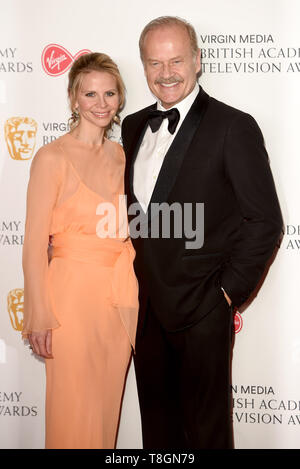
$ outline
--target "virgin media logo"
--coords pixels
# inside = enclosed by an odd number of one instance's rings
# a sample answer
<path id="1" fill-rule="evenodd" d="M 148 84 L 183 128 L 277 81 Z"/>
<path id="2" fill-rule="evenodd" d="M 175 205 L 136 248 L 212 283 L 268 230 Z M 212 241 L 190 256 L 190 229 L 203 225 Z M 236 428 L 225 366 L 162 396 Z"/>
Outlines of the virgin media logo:
<path id="1" fill-rule="evenodd" d="M 90 53 L 91 51 L 87 49 L 80 50 L 76 55 L 72 56 L 72 54 L 66 49 L 64 47 L 57 44 L 48 44 L 44 49 L 42 53 L 42 66 L 44 70 L 48 75 L 53 76 L 57 76 L 61 75 L 67 71 L 75 60 L 86 53 Z"/>

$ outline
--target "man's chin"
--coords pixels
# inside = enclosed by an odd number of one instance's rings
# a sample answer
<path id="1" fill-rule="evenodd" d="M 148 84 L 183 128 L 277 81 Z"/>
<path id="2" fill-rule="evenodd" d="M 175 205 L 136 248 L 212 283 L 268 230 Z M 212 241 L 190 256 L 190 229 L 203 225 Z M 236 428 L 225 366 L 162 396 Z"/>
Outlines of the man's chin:
<path id="1" fill-rule="evenodd" d="M 168 94 L 164 93 L 156 96 L 158 97 L 158 98 L 164 107 L 169 108 L 167 107 L 171 107 L 182 100 L 181 96 L 177 94 Z"/>

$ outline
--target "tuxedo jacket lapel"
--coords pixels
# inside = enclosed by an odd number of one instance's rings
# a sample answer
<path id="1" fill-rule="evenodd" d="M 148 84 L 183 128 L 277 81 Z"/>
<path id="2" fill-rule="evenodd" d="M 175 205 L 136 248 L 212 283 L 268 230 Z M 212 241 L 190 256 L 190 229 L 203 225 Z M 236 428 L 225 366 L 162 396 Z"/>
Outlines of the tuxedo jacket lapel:
<path id="1" fill-rule="evenodd" d="M 208 101 L 208 96 L 201 88 L 191 108 L 183 122 L 165 157 L 151 198 L 149 206 L 150 207 L 152 203 L 161 203 L 167 200 L 169 194 L 178 176 L 182 163 L 202 119 L 207 107 Z"/>
<path id="2" fill-rule="evenodd" d="M 178 176 L 182 163 L 195 134 L 205 113 L 208 102 L 208 96 L 200 86 L 199 92 L 191 108 L 181 126 L 164 159 L 150 202 L 149 207 L 151 203 L 161 203 L 167 200 L 169 194 Z M 139 115 L 139 120 L 137 123 L 128 153 L 131 155 L 129 174 L 130 190 L 133 203 L 138 201 L 134 193 L 133 185 L 134 164 L 148 124 L 148 119 L 149 109 L 156 109 L 156 104 L 143 109 L 143 113 Z"/>
<path id="3" fill-rule="evenodd" d="M 135 131 L 134 136 L 132 143 L 131 149 L 129 152 L 131 155 L 130 171 L 129 173 L 130 189 L 132 200 L 133 202 L 137 203 L 138 201 L 135 195 L 133 185 L 134 165 L 137 155 L 148 125 L 148 118 L 149 110 L 157 108 L 155 103 L 145 109 L 143 114 L 140 118 Z"/>

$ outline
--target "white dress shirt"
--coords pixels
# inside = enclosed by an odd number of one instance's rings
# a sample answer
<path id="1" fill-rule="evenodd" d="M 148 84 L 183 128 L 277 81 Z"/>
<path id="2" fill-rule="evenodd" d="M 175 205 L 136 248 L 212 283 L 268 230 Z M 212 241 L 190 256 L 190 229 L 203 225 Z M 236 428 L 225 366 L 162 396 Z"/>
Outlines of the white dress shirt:
<path id="1" fill-rule="evenodd" d="M 144 211 L 146 212 L 163 162 L 166 154 L 180 127 L 195 99 L 199 91 L 199 86 L 197 82 L 192 92 L 180 102 L 172 107 L 177 108 L 180 114 L 180 118 L 176 130 L 172 135 L 168 130 L 169 119 L 165 118 L 157 132 L 153 133 L 149 125 L 148 126 L 139 150 L 134 166 L 133 188 L 135 195 Z M 158 100 L 157 105 L 157 110 L 167 111 Z"/>

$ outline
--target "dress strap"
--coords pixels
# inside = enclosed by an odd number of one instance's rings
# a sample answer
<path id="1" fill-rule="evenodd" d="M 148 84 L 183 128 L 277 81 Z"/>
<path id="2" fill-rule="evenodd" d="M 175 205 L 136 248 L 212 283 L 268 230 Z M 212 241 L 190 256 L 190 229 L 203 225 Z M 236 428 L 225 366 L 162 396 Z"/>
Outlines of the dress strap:
<path id="1" fill-rule="evenodd" d="M 73 164 L 68 158 L 64 158 L 68 161 L 67 162 L 69 165 L 73 173 L 80 183 L 81 182 L 82 182 L 81 178 L 78 173 Z"/>
<path id="2" fill-rule="evenodd" d="M 82 182 L 81 178 L 78 173 L 73 164 L 67 156 L 66 152 L 63 145 L 59 144 L 60 150 L 61 148 L 63 158 L 70 167 L 77 180 L 80 182 Z"/>

